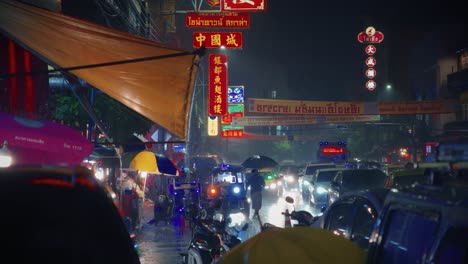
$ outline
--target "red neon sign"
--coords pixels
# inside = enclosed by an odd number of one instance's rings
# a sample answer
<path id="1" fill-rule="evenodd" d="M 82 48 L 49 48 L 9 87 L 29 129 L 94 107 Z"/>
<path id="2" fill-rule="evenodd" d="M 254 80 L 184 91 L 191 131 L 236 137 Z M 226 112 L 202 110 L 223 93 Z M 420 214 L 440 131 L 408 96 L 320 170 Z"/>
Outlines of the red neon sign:
<path id="1" fill-rule="evenodd" d="M 321 149 L 321 153 L 327 155 L 344 154 L 345 152 L 345 151 L 344 147 L 340 147 L 326 146 L 328 147 L 324 147 Z"/>
<path id="2" fill-rule="evenodd" d="M 234 49 L 239 49 L 243 47 L 243 41 L 242 36 L 243 38 L 242 32 L 194 32 L 192 40 L 193 48 L 199 48 L 203 46 L 206 48 L 218 48 L 222 47 Z"/>
<path id="3" fill-rule="evenodd" d="M 223 116 L 228 113 L 227 94 L 227 55 L 223 54 L 209 54 L 209 68 L 208 77 L 209 81 L 208 86 L 209 93 L 208 94 L 208 114 L 211 116 Z"/>

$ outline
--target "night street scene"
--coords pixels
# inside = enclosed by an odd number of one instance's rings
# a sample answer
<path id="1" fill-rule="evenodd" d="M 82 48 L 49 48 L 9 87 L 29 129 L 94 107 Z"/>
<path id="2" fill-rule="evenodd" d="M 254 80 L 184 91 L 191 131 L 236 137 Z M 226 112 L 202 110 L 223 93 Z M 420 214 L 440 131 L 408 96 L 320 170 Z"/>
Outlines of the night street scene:
<path id="1" fill-rule="evenodd" d="M 155 0 L 0 0 L 0 195 L 4 241 L 1 251 L 6 263 L 240 264 L 265 263 L 468 264 L 468 16 L 463 1 L 399 1 Z"/>

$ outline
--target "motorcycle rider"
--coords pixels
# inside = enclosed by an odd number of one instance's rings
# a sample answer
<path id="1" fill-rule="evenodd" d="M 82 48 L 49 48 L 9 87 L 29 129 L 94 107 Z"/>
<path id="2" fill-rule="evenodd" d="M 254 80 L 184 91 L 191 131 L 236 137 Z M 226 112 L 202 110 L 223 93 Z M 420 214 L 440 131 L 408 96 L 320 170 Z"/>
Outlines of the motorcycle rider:
<path id="1" fill-rule="evenodd" d="M 254 216 L 260 217 L 259 216 L 259 210 L 261 209 L 262 205 L 262 192 L 264 188 L 265 184 L 265 181 L 261 175 L 259 174 L 257 169 L 253 169 L 250 177 L 247 182 L 247 186 L 249 187 L 250 185 L 250 193 L 252 204 L 252 209 L 254 209 Z"/>

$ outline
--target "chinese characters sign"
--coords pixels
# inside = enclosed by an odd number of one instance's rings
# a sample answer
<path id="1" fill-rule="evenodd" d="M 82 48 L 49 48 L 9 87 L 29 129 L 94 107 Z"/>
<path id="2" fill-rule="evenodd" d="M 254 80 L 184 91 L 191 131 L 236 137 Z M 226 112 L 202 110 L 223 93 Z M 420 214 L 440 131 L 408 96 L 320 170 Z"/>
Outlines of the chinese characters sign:
<path id="1" fill-rule="evenodd" d="M 242 48 L 243 42 L 242 36 L 242 32 L 194 32 L 192 41 L 193 43 L 193 48 L 199 48 L 203 46 L 206 48 L 219 48 L 223 46 L 226 48 Z"/>
<path id="2" fill-rule="evenodd" d="M 237 12 L 242 11 L 248 11 L 252 12 L 259 11 L 265 11 L 266 9 L 266 0 L 222 0 L 221 4 L 221 11 L 225 11 L 224 12 L 228 11 L 232 12 L 233 11 Z"/>
<path id="3" fill-rule="evenodd" d="M 227 112 L 227 82 L 228 84 L 227 75 L 227 55 L 223 54 L 209 54 L 208 81 L 209 79 L 208 88 L 208 116 L 224 116 Z"/>
<path id="4" fill-rule="evenodd" d="M 221 122 L 221 124 L 225 125 L 227 124 L 231 124 L 233 118 L 237 118 L 245 116 L 244 115 L 244 104 L 228 104 L 228 113 L 222 117 Z"/>
<path id="5" fill-rule="evenodd" d="M 374 27 L 368 27 L 365 32 L 360 32 L 357 37 L 358 41 L 365 44 L 380 43 L 383 41 L 384 37 L 383 33 L 379 31 L 376 31 Z"/>
<path id="6" fill-rule="evenodd" d="M 365 64 L 366 64 L 368 68 L 365 72 L 366 77 L 369 79 L 364 86 L 370 91 L 376 90 L 377 84 L 373 79 L 377 75 L 377 71 L 375 70 L 376 60 L 373 56 L 377 51 L 376 47 L 371 44 L 377 44 L 382 42 L 384 38 L 383 33 L 375 30 L 375 28 L 370 26 L 366 28 L 365 32 L 360 32 L 357 37 L 358 41 L 364 44 L 370 44 L 365 47 L 365 52 L 369 57 L 365 60 Z"/>
<path id="7" fill-rule="evenodd" d="M 250 28 L 250 14 L 246 13 L 188 13 L 186 16 L 186 27 L 191 28 Z"/>

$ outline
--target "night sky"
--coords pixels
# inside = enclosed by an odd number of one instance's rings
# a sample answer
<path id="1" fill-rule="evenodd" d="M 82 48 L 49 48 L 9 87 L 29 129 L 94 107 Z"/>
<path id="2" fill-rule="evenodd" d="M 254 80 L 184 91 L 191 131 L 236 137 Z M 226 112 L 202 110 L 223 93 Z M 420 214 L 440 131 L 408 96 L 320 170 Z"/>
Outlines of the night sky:
<path id="1" fill-rule="evenodd" d="M 269 0 L 267 4 L 267 12 L 251 13 L 251 29 L 243 30 L 244 38 L 244 46 L 242 50 L 228 50 L 229 60 L 229 85 L 245 85 L 247 97 L 269 98 L 272 90 L 277 90 L 277 99 L 310 100 L 376 100 L 386 83 L 398 84 L 400 90 L 408 89 L 401 76 L 405 76 L 409 50 L 414 50 L 414 46 L 433 32 L 437 27 L 444 25 L 451 29 L 450 25 L 459 26 L 463 24 L 461 1 L 423 1 L 417 0 L 405 1 L 379 1 L 289 1 Z M 364 85 L 367 78 L 363 75 L 366 68 L 364 61 L 367 56 L 364 52 L 365 45 L 356 41 L 357 34 L 371 25 L 386 35 L 384 41 L 377 45 L 376 59 L 377 81 L 379 87 L 372 93 L 368 92 Z M 182 42 L 190 47 L 192 30 L 185 29 L 187 37 Z M 468 42 L 454 43 L 453 51 L 468 45 Z M 400 91 L 401 94 L 412 94 L 407 91 Z M 460 27 L 455 27 L 456 32 L 460 32 Z"/>

